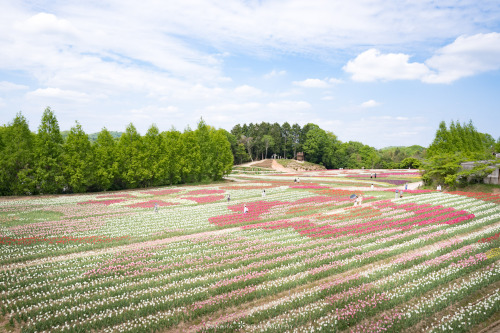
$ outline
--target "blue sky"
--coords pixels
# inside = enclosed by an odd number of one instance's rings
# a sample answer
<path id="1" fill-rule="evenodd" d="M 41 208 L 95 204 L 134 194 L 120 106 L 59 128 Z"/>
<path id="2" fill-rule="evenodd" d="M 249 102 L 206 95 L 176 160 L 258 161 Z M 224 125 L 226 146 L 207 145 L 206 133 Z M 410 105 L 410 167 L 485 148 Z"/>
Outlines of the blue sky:
<path id="1" fill-rule="evenodd" d="M 230 130 L 235 124 L 269 122 L 306 124 L 312 122 L 336 134 L 341 141 L 358 141 L 378 148 L 397 145 L 430 145 L 440 121 L 472 121 L 478 130 L 498 138 L 500 133 L 500 3 L 496 0 L 391 1 L 373 0 L 338 1 L 324 0 L 229 1 L 225 0 L 141 1 L 113 0 L 91 1 L 0 1 L 0 124 L 8 124 L 20 110 L 28 120 L 32 131 L 37 131 L 43 110 L 48 106 L 54 110 L 62 130 L 70 129 L 78 121 L 87 133 L 99 132 L 105 126 L 108 130 L 123 131 L 131 121 L 143 135 L 154 122 L 161 129 L 195 127 L 201 116 L 209 125 Z"/>

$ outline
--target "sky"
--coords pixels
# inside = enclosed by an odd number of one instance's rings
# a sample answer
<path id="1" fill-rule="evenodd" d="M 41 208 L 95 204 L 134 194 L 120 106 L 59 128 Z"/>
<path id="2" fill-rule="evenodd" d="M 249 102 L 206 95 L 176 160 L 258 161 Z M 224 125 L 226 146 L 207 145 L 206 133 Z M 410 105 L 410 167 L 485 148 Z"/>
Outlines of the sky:
<path id="1" fill-rule="evenodd" d="M 357 141 L 378 148 L 390 146 L 430 145 L 441 121 L 473 122 L 478 131 L 500 138 L 500 2 L 496 0 L 388 0 L 167 0 L 163 1 L 147 0 L 50 0 L 22 1 L 0 0 L 0 124 L 9 124 L 20 110 L 33 131 L 37 131 L 43 112 L 47 106 L 55 112 L 61 130 L 69 130 L 78 121 L 86 133 L 95 133 L 105 127 L 111 131 L 124 131 L 131 122 L 142 135 L 155 123 L 160 130 L 195 128 L 201 117 L 209 125 L 230 131 L 234 125 L 265 122 L 299 124 L 315 123 L 325 130 L 333 132 L 342 142 Z"/>

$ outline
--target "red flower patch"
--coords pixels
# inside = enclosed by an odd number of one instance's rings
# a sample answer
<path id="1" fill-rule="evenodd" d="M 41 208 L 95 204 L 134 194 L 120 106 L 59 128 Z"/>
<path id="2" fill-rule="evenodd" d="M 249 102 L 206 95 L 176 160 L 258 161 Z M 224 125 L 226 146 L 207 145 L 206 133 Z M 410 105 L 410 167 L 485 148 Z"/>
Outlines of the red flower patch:
<path id="1" fill-rule="evenodd" d="M 158 204 L 158 206 L 168 206 L 175 205 L 178 203 L 163 202 L 165 201 L 157 200 L 150 200 L 150 201 L 132 204 L 131 205 L 127 205 L 127 207 L 136 208 L 152 208 L 156 205 L 154 204 Z"/>

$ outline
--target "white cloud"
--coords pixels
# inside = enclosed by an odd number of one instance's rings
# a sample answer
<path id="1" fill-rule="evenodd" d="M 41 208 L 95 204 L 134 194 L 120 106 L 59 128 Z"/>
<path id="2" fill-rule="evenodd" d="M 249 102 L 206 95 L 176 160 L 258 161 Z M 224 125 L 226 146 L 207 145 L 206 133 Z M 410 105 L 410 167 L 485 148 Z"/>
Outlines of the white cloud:
<path id="1" fill-rule="evenodd" d="M 375 101 L 376 100 L 370 99 L 372 100 L 369 100 L 365 102 L 363 102 L 360 106 L 363 108 L 370 108 L 375 107 L 380 105 L 380 103 Z"/>
<path id="2" fill-rule="evenodd" d="M 308 78 L 308 79 L 301 81 L 292 81 L 293 85 L 306 88 L 328 88 L 333 84 L 337 84 L 342 82 L 341 80 L 333 78 L 319 79 Z"/>
<path id="3" fill-rule="evenodd" d="M 435 83 L 449 83 L 464 77 L 471 76 L 483 72 L 500 69 L 500 33 L 493 32 L 486 34 L 478 34 L 471 36 L 460 36 L 452 43 L 438 50 L 435 55 L 426 61 L 426 64 L 438 72 L 424 77 L 424 82 Z"/>
<path id="4" fill-rule="evenodd" d="M 350 60 L 342 69 L 351 74 L 354 81 L 368 82 L 380 80 L 384 81 L 397 80 L 419 80 L 429 83 L 450 83 L 459 79 L 483 72 L 496 70 L 500 69 L 500 33 L 493 32 L 486 34 L 477 34 L 469 37 L 463 36 L 458 37 L 454 42 L 438 50 L 436 54 L 423 63 L 409 62 L 410 55 L 399 53 L 381 54 L 380 50 L 370 49 L 358 55 L 355 59 Z"/>
<path id="5" fill-rule="evenodd" d="M 1 81 L 0 84 L 0 91 L 8 91 L 25 90 L 29 89 L 29 87 L 25 85 L 16 84 L 11 82 L 3 81 Z"/>
<path id="6" fill-rule="evenodd" d="M 71 34 L 76 32 L 75 28 L 71 24 L 68 20 L 58 18 L 52 14 L 42 12 L 34 15 L 22 23 L 15 24 L 15 27 L 20 30 L 35 34 Z"/>
<path id="7" fill-rule="evenodd" d="M 234 89 L 234 93 L 240 96 L 247 97 L 253 97 L 258 96 L 262 94 L 262 92 L 260 89 L 246 85 L 241 85 L 243 86 L 239 86 Z"/>
<path id="8" fill-rule="evenodd" d="M 418 80 L 429 74 L 429 70 L 426 65 L 419 63 L 408 63 L 409 56 L 401 53 L 397 54 L 392 53 L 386 54 L 381 54 L 377 49 L 370 49 L 357 56 L 354 60 L 350 60 L 342 69 L 351 74 L 354 81 L 358 81 L 367 82 L 381 80 Z"/>
<path id="9" fill-rule="evenodd" d="M 270 79 L 272 78 L 286 75 L 287 72 L 284 70 L 276 71 L 278 70 L 272 70 L 272 71 L 264 75 L 265 80 L 266 79 Z"/>
<path id="10" fill-rule="evenodd" d="M 27 93 L 27 98 L 48 98 L 52 99 L 54 98 L 58 99 L 75 100 L 82 102 L 89 101 L 91 99 L 88 94 L 75 91 L 68 90 L 64 90 L 57 88 L 47 87 L 49 88 L 40 88 L 33 91 Z"/>

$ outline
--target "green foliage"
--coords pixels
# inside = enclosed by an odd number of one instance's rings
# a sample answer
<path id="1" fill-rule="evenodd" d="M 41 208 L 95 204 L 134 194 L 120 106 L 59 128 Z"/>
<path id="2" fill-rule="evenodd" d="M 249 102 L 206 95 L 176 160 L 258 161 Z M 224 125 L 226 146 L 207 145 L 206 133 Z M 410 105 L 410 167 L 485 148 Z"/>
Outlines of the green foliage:
<path id="1" fill-rule="evenodd" d="M 35 179 L 38 193 L 58 193 L 62 192 L 64 185 L 64 178 L 62 170 L 62 164 L 63 142 L 60 132 L 58 122 L 52 110 L 48 106 L 44 111 L 35 141 Z"/>
<path id="2" fill-rule="evenodd" d="M 441 154 L 430 157 L 424 162 L 423 167 L 425 171 L 422 178 L 426 185 L 439 184 L 447 184 L 454 187 L 456 180 L 456 174 L 460 169 L 460 163 L 467 161 L 465 157 L 462 153 L 443 153 Z"/>
<path id="3" fill-rule="evenodd" d="M 112 189 L 113 187 L 117 187 L 116 183 L 119 171 L 118 164 L 119 166 L 117 150 L 117 145 L 110 132 L 105 127 L 98 134 L 97 139 L 93 146 L 93 163 L 95 167 L 94 179 L 93 186 L 99 191 Z"/>
<path id="4" fill-rule="evenodd" d="M 490 159 L 494 141 L 490 135 L 477 132 L 471 120 L 468 124 L 462 124 L 452 121 L 448 129 L 446 123 L 442 120 L 436 133 L 434 141 L 427 150 L 427 158 L 423 167 L 425 171 L 423 177 L 424 182 L 428 185 L 435 184 L 446 184 L 451 187 L 472 181 L 473 182 L 482 181 L 487 173 L 487 170 L 482 163 L 471 170 L 461 171 L 461 163 L 468 161 L 474 161 Z"/>
<path id="5" fill-rule="evenodd" d="M 417 145 L 406 147 L 390 147 L 379 150 L 358 142 L 353 142 L 342 143 L 334 133 L 323 130 L 317 124 L 309 123 L 302 127 L 297 124 L 290 125 L 287 121 L 282 125 L 276 123 L 272 124 L 263 122 L 259 124 L 238 124 L 233 127 L 230 134 L 234 139 L 231 145 L 234 160 L 239 164 L 255 159 L 266 158 L 275 154 L 282 158 L 296 158 L 297 152 L 304 152 L 306 161 L 320 164 L 328 168 L 399 168 L 402 161 L 407 158 L 414 158 L 409 160 L 403 164 L 416 168 L 419 164 L 416 160 L 420 162 L 425 155 L 427 149 Z M 414 163 L 409 165 L 409 161 Z"/>
<path id="6" fill-rule="evenodd" d="M 422 165 L 422 162 L 418 159 L 412 157 L 408 157 L 401 161 L 401 163 L 399 163 L 399 168 L 403 168 L 404 169 L 408 168 L 415 169 L 420 169 Z"/>
<path id="7" fill-rule="evenodd" d="M 476 184 L 483 183 L 484 178 L 485 178 L 494 171 L 494 161 L 485 162 L 484 163 L 478 162 L 472 169 L 468 170 L 464 170 L 459 172 L 455 175 L 449 175 L 450 182 L 457 182 L 459 187 L 463 187 L 469 184 Z"/>
<path id="8" fill-rule="evenodd" d="M 33 173 L 34 164 L 33 163 L 33 153 L 35 136 L 29 129 L 28 123 L 23 115 L 19 112 L 12 123 L 7 126 L 0 128 L 0 195 L 20 195 L 33 193 L 35 189 L 35 183 Z"/>
<path id="9" fill-rule="evenodd" d="M 62 170 L 64 178 L 66 182 L 66 190 L 68 191 L 77 193 L 86 192 L 94 175 L 95 165 L 93 162 L 93 154 L 91 145 L 87 135 L 83 130 L 80 124 L 77 121 L 75 127 L 71 128 L 64 146 L 62 158 L 63 162 Z"/>
<path id="10" fill-rule="evenodd" d="M 152 125 L 144 137 L 139 134 L 133 124 L 129 125 L 118 141 L 113 136 L 106 128 L 99 132 L 94 144 L 78 123 L 66 133 L 64 141 L 60 132 L 57 120 L 52 110 L 48 107 L 44 112 L 37 135 L 31 133 L 25 118 L 19 113 L 11 124 L 0 127 L 0 195 L 100 191 L 104 190 L 166 185 L 187 182 L 208 182 L 220 179 L 231 172 L 233 161 L 232 144 L 236 152 L 238 148 L 235 137 L 226 131 L 213 129 L 201 120 L 195 131 L 188 129 L 182 134 L 174 129 L 160 133 L 157 125 Z"/>

